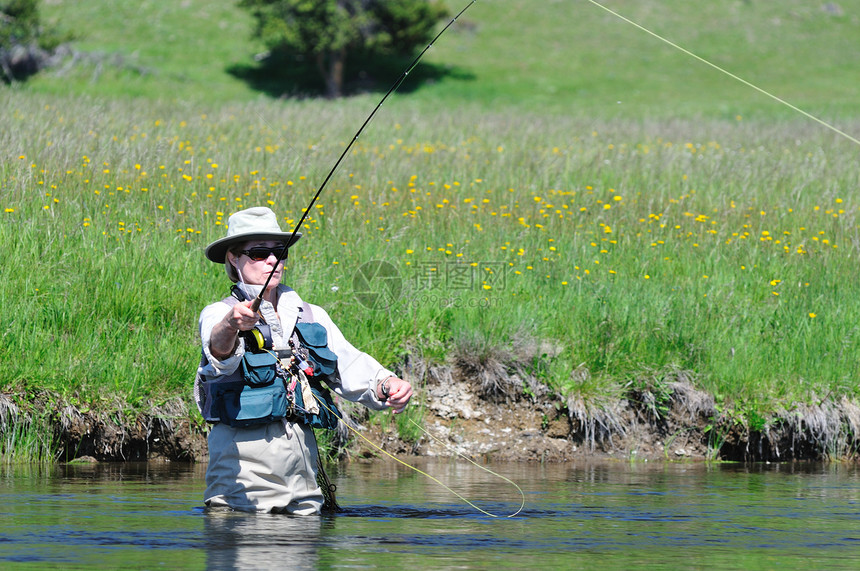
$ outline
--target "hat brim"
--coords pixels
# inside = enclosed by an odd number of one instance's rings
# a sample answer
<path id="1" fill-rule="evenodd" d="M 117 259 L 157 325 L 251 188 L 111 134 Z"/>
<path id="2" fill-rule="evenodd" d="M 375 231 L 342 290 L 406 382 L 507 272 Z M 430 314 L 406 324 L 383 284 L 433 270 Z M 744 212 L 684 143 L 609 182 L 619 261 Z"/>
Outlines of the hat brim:
<path id="1" fill-rule="evenodd" d="M 226 260 L 226 254 L 229 249 L 235 245 L 250 241 L 265 241 L 272 240 L 285 242 L 288 248 L 295 244 L 303 235 L 299 232 L 294 233 L 288 232 L 274 232 L 270 233 L 262 232 L 254 232 L 252 233 L 240 234 L 219 239 L 207 246 L 205 254 L 208 259 L 214 262 L 224 264 Z"/>

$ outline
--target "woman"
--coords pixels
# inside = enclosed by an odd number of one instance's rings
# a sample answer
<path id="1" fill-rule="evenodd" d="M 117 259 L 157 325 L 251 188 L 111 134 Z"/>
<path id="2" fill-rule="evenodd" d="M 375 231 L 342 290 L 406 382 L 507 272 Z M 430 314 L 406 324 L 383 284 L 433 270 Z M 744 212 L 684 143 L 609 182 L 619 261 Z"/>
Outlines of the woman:
<path id="1" fill-rule="evenodd" d="M 286 387 L 307 385 L 303 370 L 323 378 L 338 395 L 378 411 L 390 407 L 400 413 L 412 397 L 412 386 L 351 345 L 321 307 L 305 303 L 292 289 L 280 283 L 284 262 L 277 263 L 281 253 L 301 238 L 301 233 L 282 233 L 273 210 L 261 206 L 237 212 L 229 217 L 227 236 L 210 244 L 204 254 L 213 262 L 224 264 L 229 279 L 236 284 L 233 296 L 204 307 L 199 320 L 202 356 L 194 393 L 204 418 L 213 423 L 208 439 L 209 451 L 205 498 L 206 505 L 246 511 L 273 512 L 306 515 L 320 513 L 325 499 L 317 483 L 318 455 L 313 430 L 307 425 L 308 417 L 284 411 L 284 399 L 289 411 L 311 409 L 314 404 L 306 391 L 303 405 L 294 407 L 295 395 Z M 275 381 L 253 379 L 254 357 L 273 360 L 279 358 Z M 245 336 L 254 329 L 270 333 L 271 348 L 258 353 L 246 348 Z M 325 346 L 314 348 L 302 338 L 303 325 L 315 324 Z M 326 358 L 317 359 L 323 364 L 337 362 L 326 376 L 317 365 L 306 367 L 316 354 Z M 251 308 L 273 270 L 257 312 Z M 260 395 L 264 395 L 264 412 L 259 412 Z"/>

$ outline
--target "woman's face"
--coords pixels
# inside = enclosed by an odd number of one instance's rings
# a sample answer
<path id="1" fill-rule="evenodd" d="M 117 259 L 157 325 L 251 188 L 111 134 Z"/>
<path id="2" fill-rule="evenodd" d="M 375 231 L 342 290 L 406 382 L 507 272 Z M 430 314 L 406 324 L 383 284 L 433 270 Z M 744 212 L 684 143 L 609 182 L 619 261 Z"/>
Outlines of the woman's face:
<path id="1" fill-rule="evenodd" d="M 234 251 L 227 251 L 227 262 L 233 264 L 238 271 L 241 281 L 251 285 L 261 285 L 265 283 L 276 264 L 278 264 L 266 289 L 270 289 L 277 286 L 281 279 L 284 262 L 277 263 L 280 252 L 277 250 L 284 247 L 283 242 L 272 240 L 266 241 L 248 241 Z"/>

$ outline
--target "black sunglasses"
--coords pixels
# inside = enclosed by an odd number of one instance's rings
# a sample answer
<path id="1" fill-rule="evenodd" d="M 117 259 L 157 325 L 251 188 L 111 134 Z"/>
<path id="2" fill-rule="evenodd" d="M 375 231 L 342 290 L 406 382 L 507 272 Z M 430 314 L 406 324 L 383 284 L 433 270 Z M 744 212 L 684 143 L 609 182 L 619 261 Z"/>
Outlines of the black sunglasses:
<path id="1" fill-rule="evenodd" d="M 287 255 L 286 247 L 283 246 L 269 247 L 258 246 L 245 250 L 240 251 L 239 253 L 247 256 L 254 261 L 263 261 L 268 259 L 270 255 L 274 255 L 278 259 L 286 259 Z"/>

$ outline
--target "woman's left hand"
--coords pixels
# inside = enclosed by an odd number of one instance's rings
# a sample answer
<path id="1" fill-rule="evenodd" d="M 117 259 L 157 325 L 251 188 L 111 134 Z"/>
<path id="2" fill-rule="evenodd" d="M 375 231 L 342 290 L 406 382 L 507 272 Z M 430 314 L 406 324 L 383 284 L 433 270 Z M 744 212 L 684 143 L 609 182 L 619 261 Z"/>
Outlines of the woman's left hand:
<path id="1" fill-rule="evenodd" d="M 413 390 L 410 383 L 395 376 L 391 376 L 377 385 L 377 396 L 380 400 L 384 400 L 385 404 L 393 408 L 395 413 L 401 412 L 408 404 L 413 394 Z"/>

